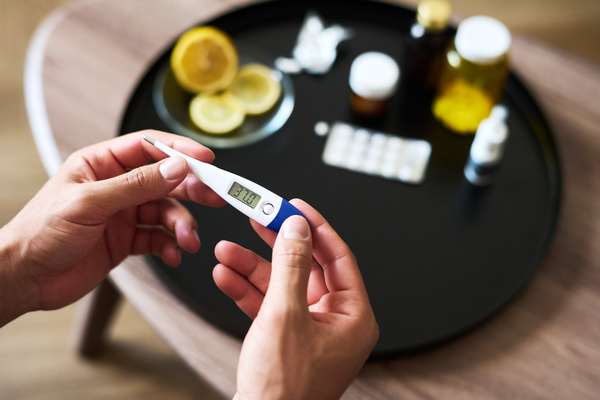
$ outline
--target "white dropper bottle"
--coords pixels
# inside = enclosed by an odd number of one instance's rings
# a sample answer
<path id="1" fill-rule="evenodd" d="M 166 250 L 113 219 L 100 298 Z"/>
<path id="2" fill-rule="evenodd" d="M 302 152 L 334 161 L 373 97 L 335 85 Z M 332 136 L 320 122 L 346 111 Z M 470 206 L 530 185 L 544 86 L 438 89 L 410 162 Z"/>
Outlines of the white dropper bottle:
<path id="1" fill-rule="evenodd" d="M 490 116 L 479 124 L 477 131 L 470 150 L 469 158 L 464 169 L 464 174 L 467 180 L 474 185 L 481 186 L 486 186 L 493 182 L 494 174 L 503 155 L 506 141 L 508 137 L 508 128 L 506 122 L 508 115 L 508 109 L 502 105 L 497 105 L 492 110 Z"/>

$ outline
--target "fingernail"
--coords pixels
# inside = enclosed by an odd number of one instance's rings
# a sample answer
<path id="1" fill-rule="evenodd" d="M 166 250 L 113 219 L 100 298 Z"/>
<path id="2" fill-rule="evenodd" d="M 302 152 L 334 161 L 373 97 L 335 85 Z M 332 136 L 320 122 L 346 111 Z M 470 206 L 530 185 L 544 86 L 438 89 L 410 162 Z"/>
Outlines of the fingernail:
<path id="1" fill-rule="evenodd" d="M 175 157 L 170 157 L 161 162 L 159 168 L 160 172 L 164 179 L 168 181 L 178 179 L 184 172 L 186 167 L 186 163 L 183 158 L 178 156 L 173 156 Z"/>
<path id="2" fill-rule="evenodd" d="M 281 229 L 284 238 L 289 239 L 299 239 L 303 240 L 308 238 L 310 231 L 308 223 L 303 217 L 299 216 L 292 216 L 287 219 L 283 224 Z"/>
<path id="3" fill-rule="evenodd" d="M 199 244 L 200 242 L 200 238 L 197 230 L 195 229 L 193 229 L 192 232 L 192 234 L 196 240 L 197 240 Z"/>

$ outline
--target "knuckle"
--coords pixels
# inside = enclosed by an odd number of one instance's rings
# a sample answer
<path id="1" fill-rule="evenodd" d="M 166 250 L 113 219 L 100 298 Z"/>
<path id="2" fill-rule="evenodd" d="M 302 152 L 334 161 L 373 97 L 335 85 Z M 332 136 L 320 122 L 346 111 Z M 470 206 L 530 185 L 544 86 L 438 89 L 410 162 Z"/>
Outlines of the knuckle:
<path id="1" fill-rule="evenodd" d="M 287 260 L 287 264 L 291 266 L 301 266 L 312 263 L 312 255 L 307 250 L 305 246 L 297 245 L 299 246 L 292 246 L 283 248 L 279 250 L 278 255 L 283 259 Z"/>
<path id="2" fill-rule="evenodd" d="M 146 187 L 149 180 L 148 173 L 142 168 L 137 168 L 127 173 L 126 177 L 126 181 L 128 186 L 132 192 L 137 193 L 144 192 Z"/>

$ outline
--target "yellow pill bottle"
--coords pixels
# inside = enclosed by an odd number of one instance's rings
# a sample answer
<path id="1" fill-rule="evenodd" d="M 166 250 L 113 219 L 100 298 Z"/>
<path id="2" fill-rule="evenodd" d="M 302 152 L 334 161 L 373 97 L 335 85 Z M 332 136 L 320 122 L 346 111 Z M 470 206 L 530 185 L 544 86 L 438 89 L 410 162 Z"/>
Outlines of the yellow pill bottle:
<path id="1" fill-rule="evenodd" d="M 446 52 L 445 63 L 439 79 L 433 104 L 432 111 L 435 118 L 452 131 L 461 134 L 474 134 L 480 122 L 489 116 L 493 107 L 500 101 L 505 82 L 509 71 L 508 51 L 511 43 L 511 34 L 504 24 L 493 18 L 484 16 L 476 16 L 465 19 L 459 26 L 454 41 Z"/>

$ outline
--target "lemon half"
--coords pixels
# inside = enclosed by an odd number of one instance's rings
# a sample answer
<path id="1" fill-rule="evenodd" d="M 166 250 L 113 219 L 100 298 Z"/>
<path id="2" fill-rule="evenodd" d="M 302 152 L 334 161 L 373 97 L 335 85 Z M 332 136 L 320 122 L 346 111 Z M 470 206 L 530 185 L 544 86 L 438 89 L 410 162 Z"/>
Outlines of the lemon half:
<path id="1" fill-rule="evenodd" d="M 206 92 L 212 92 L 222 90 L 230 86 L 237 75 L 239 62 L 236 48 L 229 36 L 224 32 L 212 26 L 201 26 L 185 32 L 178 40 L 171 54 L 170 62 L 172 70 L 178 83 L 186 90 L 193 93 Z"/>
<path id="2" fill-rule="evenodd" d="M 189 110 L 190 117 L 193 123 L 199 128 L 207 133 L 216 134 L 226 134 L 241 126 L 245 118 L 245 111 L 240 106 L 225 99 L 223 95 L 219 94 L 203 93 L 194 97 L 190 103 Z"/>
<path id="3" fill-rule="evenodd" d="M 235 79 L 224 95 L 228 101 L 239 104 L 245 111 L 249 115 L 257 115 L 262 114 L 270 110 L 277 102 L 281 94 L 281 74 L 264 65 L 256 63 L 252 63 L 242 66 L 239 70 Z"/>

